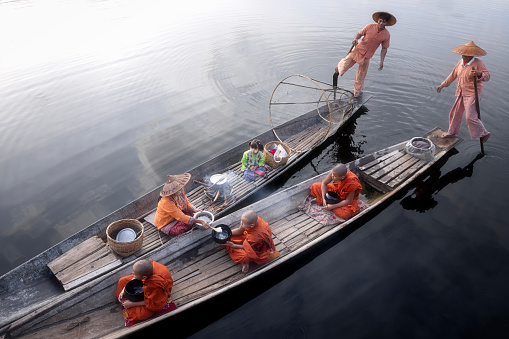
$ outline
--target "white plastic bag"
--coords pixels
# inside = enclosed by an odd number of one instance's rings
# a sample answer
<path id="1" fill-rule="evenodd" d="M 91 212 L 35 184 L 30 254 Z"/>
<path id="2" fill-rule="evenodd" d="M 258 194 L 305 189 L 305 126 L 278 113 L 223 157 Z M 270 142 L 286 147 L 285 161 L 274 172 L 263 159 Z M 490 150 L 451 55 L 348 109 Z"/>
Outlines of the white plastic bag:
<path id="1" fill-rule="evenodd" d="M 274 154 L 274 161 L 277 163 L 281 162 L 283 158 L 287 156 L 287 153 L 283 146 L 280 144 L 278 144 L 276 151 Z M 279 160 L 276 159 L 279 158 Z"/>

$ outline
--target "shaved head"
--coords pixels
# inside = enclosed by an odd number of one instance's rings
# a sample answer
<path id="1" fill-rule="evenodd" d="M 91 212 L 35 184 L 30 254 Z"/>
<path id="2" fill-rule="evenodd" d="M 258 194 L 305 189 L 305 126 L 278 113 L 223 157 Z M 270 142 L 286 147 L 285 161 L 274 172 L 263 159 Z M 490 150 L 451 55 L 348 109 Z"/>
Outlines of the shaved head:
<path id="1" fill-rule="evenodd" d="M 336 165 L 332 170 L 336 176 L 341 177 L 341 176 L 345 176 L 347 172 L 347 169 L 345 165 L 340 163 L 341 164 Z"/>
<path id="2" fill-rule="evenodd" d="M 248 224 L 253 224 L 257 222 L 258 217 L 257 213 L 253 210 L 248 210 L 243 214 L 241 218 Z"/>
<path id="3" fill-rule="evenodd" d="M 152 262 L 146 259 L 143 259 L 136 262 L 133 267 L 133 270 L 136 275 L 141 277 L 146 276 L 144 277 L 149 277 L 152 275 L 153 271 L 153 267 Z"/>

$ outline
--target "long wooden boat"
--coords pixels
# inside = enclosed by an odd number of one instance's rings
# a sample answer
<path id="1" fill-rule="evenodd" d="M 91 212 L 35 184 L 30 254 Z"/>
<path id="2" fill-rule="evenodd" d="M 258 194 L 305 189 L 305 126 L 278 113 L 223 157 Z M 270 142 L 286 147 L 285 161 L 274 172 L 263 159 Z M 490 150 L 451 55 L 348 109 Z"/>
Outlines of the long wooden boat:
<path id="1" fill-rule="evenodd" d="M 143 219 L 154 212 L 159 198 L 160 186 L 145 195 L 112 213 L 0 277 L 0 328 L 54 300 L 67 296 L 69 291 L 116 269 L 131 265 L 133 261 L 176 239 L 160 232 L 151 224 Z M 295 118 L 251 139 L 259 139 L 263 144 L 277 140 L 274 131 L 281 140 L 294 149 L 309 150 L 291 153 L 285 165 L 273 169 L 264 177 L 257 178 L 254 183 L 245 180 L 240 171 L 242 154 L 247 150 L 247 141 L 215 157 L 191 170 L 192 179 L 186 187 L 187 194 L 191 202 L 198 208 L 210 211 L 218 218 L 239 207 L 242 202 L 310 156 L 313 152 L 332 140 L 334 135 L 359 114 L 363 105 L 371 97 L 367 96 L 359 98 L 343 97 Z M 122 219 L 138 219 L 144 223 L 143 246 L 137 252 L 126 258 L 119 257 L 107 247 L 105 231 L 110 223 Z M 215 173 L 227 173 L 231 190 L 227 199 L 214 201 L 206 195 L 205 188 L 200 182 L 205 181 L 207 177 Z"/>
<path id="2" fill-rule="evenodd" d="M 125 327 L 120 305 L 115 299 L 114 293 L 119 278 L 132 272 L 131 265 L 118 267 L 101 278 L 84 284 L 54 299 L 30 313 L 5 325 L 0 331 L 0 335 L 16 338 L 47 338 L 63 336 L 85 338 L 114 338 L 132 334 L 163 322 L 166 326 L 170 322 L 193 310 L 202 305 L 213 303 L 217 298 L 239 290 L 250 283 L 262 281 L 266 275 L 318 247 L 339 232 L 349 226 L 361 223 L 363 217 L 375 214 L 398 193 L 427 171 L 461 142 L 460 138 L 439 138 L 443 130 L 436 128 L 425 135 L 435 145 L 435 152 L 428 162 L 405 151 L 406 141 L 373 153 L 346 164 L 361 180 L 363 187 L 360 197 L 364 206 L 359 214 L 342 223 L 323 223 L 303 211 L 301 206 L 308 197 L 310 184 L 323 180 L 327 173 L 319 175 L 270 196 L 216 220 L 214 224 L 226 224 L 233 228 L 239 225 L 240 216 L 248 209 L 252 209 L 271 226 L 276 247 L 281 255 L 265 265 L 254 267 L 246 274 L 241 272 L 241 265 L 233 262 L 224 248 L 213 242 L 210 230 L 195 230 L 173 239 L 157 249 L 140 257 L 156 261 L 170 268 L 174 281 L 172 297 L 178 308 L 173 311 L 130 327 Z M 182 324 L 176 323 L 170 326 L 172 334 Z"/>

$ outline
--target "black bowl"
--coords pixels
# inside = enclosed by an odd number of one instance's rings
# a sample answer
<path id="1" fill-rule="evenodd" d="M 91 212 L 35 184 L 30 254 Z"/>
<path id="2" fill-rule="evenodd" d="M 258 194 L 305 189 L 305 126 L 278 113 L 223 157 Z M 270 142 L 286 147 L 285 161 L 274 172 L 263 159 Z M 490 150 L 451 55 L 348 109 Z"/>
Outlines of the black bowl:
<path id="1" fill-rule="evenodd" d="M 231 238 L 232 232 L 229 226 L 228 226 L 224 224 L 219 224 L 221 225 L 215 225 L 212 227 L 216 228 L 220 228 L 224 231 L 222 232 L 217 232 L 213 230 L 212 231 L 212 237 L 215 242 L 219 244 L 225 244 Z"/>
<path id="2" fill-rule="evenodd" d="M 125 298 L 129 300 L 134 302 L 143 301 L 144 299 L 143 283 L 142 281 L 137 279 L 133 279 L 127 283 L 125 287 L 124 294 Z"/>
<path id="3" fill-rule="evenodd" d="M 325 196 L 325 199 L 327 204 L 335 204 L 341 201 L 340 197 L 337 193 L 330 191 L 328 191 Z"/>

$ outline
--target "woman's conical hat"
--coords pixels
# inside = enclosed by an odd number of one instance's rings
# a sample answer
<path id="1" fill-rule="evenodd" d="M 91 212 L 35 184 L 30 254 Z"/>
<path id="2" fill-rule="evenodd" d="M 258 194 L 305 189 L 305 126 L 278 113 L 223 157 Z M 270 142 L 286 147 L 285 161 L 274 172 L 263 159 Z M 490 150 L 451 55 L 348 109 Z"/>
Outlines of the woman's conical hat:
<path id="1" fill-rule="evenodd" d="M 483 49 L 479 47 L 472 41 L 463 45 L 452 49 L 451 51 L 457 54 L 468 56 L 483 56 L 487 54 L 487 52 L 483 50 Z"/>
<path id="2" fill-rule="evenodd" d="M 163 187 L 160 193 L 161 196 L 169 196 L 177 192 L 185 186 L 189 181 L 191 177 L 191 173 L 183 173 L 185 174 L 173 175 L 168 175 L 167 178 L 166 182 Z"/>
<path id="3" fill-rule="evenodd" d="M 385 26 L 391 26 L 395 24 L 396 24 L 396 20 L 395 16 L 387 12 L 375 12 L 372 16 L 373 20 L 376 22 L 378 22 L 379 17 L 381 13 L 383 13 L 387 14 L 391 16 L 391 19 L 388 21 L 387 22 Z"/>

